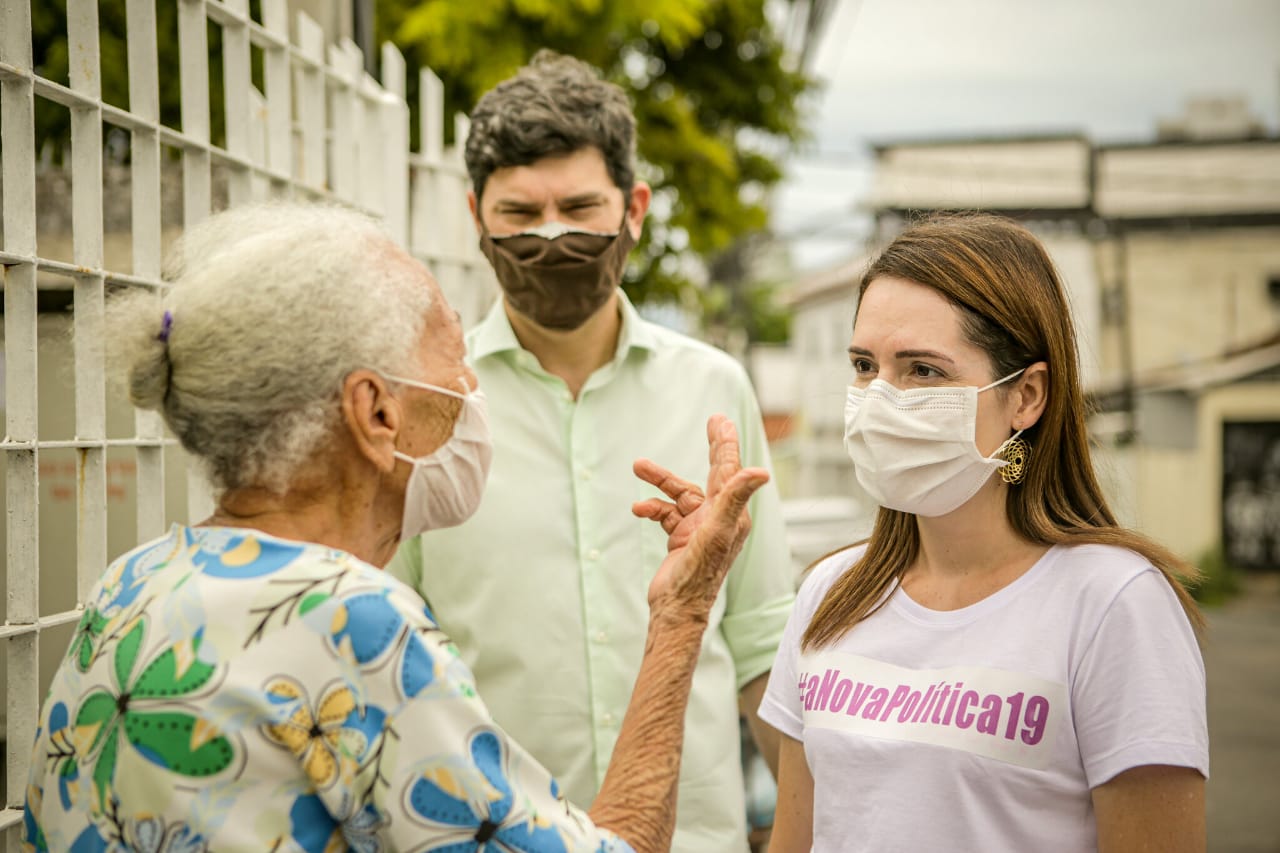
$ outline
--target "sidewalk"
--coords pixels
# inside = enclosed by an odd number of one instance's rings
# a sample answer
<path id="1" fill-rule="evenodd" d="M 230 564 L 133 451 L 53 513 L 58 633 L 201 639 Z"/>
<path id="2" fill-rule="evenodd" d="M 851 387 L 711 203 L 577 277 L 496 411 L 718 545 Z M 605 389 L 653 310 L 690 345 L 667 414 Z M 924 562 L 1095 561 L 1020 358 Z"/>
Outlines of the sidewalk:
<path id="1" fill-rule="evenodd" d="M 1280 574 L 1250 576 L 1241 595 L 1224 606 L 1207 611 L 1210 625 L 1204 650 L 1207 673 L 1211 776 L 1207 786 L 1208 850 L 1212 853 L 1280 853 Z"/>

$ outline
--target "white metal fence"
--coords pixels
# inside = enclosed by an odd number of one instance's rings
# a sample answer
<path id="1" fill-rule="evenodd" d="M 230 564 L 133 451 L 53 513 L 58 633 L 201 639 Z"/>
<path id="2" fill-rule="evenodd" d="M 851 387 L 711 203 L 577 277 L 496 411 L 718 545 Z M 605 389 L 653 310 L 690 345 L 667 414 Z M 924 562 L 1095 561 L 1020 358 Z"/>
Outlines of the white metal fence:
<path id="1" fill-rule="evenodd" d="M 183 459 L 155 413 L 136 413 L 107 395 L 102 354 L 104 294 L 109 287 L 161 289 L 161 250 L 181 224 L 197 223 L 219 207 L 269 197 L 334 198 L 381 215 L 390 233 L 426 262 L 466 322 L 473 322 L 492 299 L 496 288 L 476 245 L 465 203 L 466 177 L 458 151 L 444 148 L 443 86 L 429 71 L 421 74 L 421 152 L 410 152 L 405 60 L 391 44 L 381 50 L 382 85 L 363 72 L 363 57 L 351 42 L 327 46 L 319 24 L 299 13 L 291 26 L 285 0 L 262 0 L 260 17 L 251 17 L 248 0 L 127 0 L 128 111 L 103 100 L 97 0 L 67 0 L 70 71 L 68 85 L 35 75 L 33 71 L 30 0 L 0 0 L 0 159 L 2 166 L 3 375 L 5 432 L 0 448 L 4 490 L 6 566 L 0 608 L 4 679 L 5 805 L 0 822 L 9 849 L 15 849 L 38 705 L 81 612 L 85 595 L 112 557 L 162 532 L 169 522 L 203 518 L 208 506 L 203 487 L 185 480 Z M 59 258 L 37 243 L 37 215 L 54 193 L 37 191 L 36 103 L 43 100 L 70 111 L 70 257 Z M 126 261 L 107 260 L 104 218 L 104 126 L 128 133 L 129 213 Z M 221 28 L 224 145 L 211 139 L 209 27 Z M 177 3 L 179 68 L 157 66 L 157 3 Z M 162 124 L 159 95 L 161 74 L 181 76 L 181 131 Z M 162 222 L 162 179 L 175 157 L 180 163 L 180 222 Z M 41 312 L 42 296 L 58 291 L 71 311 Z M 253 52 L 259 55 L 261 87 L 253 83 Z"/>

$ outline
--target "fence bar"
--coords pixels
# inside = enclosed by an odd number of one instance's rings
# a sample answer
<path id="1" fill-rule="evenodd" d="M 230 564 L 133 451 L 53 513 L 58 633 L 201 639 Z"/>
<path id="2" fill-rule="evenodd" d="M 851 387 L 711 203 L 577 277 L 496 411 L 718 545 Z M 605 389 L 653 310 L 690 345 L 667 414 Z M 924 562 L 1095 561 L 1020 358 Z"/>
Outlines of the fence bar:
<path id="1" fill-rule="evenodd" d="M 22 810 L 26 792 L 26 771 L 37 728 L 39 708 L 38 683 L 39 631 L 6 639 L 7 693 L 6 747 L 5 752 L 6 767 L 9 771 L 6 783 L 6 808 L 13 810 Z M 10 839 L 10 850 L 15 848 L 14 839 Z M 21 774 L 13 773 L 13 769 L 21 770 Z"/>
<path id="2" fill-rule="evenodd" d="M 0 80 L 0 168 L 3 172 L 3 220 L 6 251 L 29 259 L 36 255 L 36 212 L 33 84 L 28 77 L 6 77 Z M 36 288 L 36 267 L 33 260 L 3 265 L 4 285 L 6 437 L 19 442 L 35 442 L 38 438 Z M 32 622 L 38 617 L 36 478 L 36 453 L 25 449 L 7 452 L 7 617 L 10 622 Z M 0 60 L 29 73 L 31 69 L 31 23 L 27 0 L 0 0 Z M 10 708 L 10 729 L 14 718 Z"/>
<path id="3" fill-rule="evenodd" d="M 131 230 L 133 275 L 158 280 L 161 274 L 162 230 L 161 203 L 161 151 L 158 129 L 134 128 L 131 135 Z M 137 409 L 133 412 L 137 438 L 157 442 L 152 446 L 135 447 L 136 471 L 136 532 L 139 543 L 162 535 L 165 525 L 164 447 L 158 444 L 163 436 L 163 422 L 158 412 Z M 128 0 L 127 12 L 130 110 L 156 127 L 160 120 L 155 6 L 153 0 Z"/>
<path id="4" fill-rule="evenodd" d="M 353 62 L 350 52 L 337 45 L 330 45 L 328 49 L 329 64 L 339 79 L 330 89 L 329 98 L 331 113 L 331 147 L 329 161 L 329 170 L 332 177 L 332 190 L 344 201 L 357 203 L 359 199 L 359 187 L 357 128 L 356 89 L 362 69 L 358 61 Z"/>
<path id="5" fill-rule="evenodd" d="M 287 175 L 294 174 L 292 162 L 292 131 L 291 112 L 292 106 L 290 56 L 287 47 L 265 47 L 263 55 L 263 62 L 267 123 L 266 133 L 267 141 L 266 164 L 269 170 Z M 263 26 L 286 45 L 288 41 L 288 12 L 285 0 L 262 0 Z"/>
<path id="6" fill-rule="evenodd" d="M 181 114 L 183 135 L 207 146 L 210 140 L 210 127 L 208 85 L 208 52 L 207 21 L 203 0 L 178 0 L 181 79 Z M 208 147 L 186 146 L 183 151 L 183 228 L 191 228 L 206 219 L 211 209 L 211 180 Z"/>
<path id="7" fill-rule="evenodd" d="M 385 156 L 390 147 L 383 135 L 384 131 L 378 85 L 368 73 L 362 71 L 356 90 L 355 105 L 355 130 L 358 153 L 358 203 L 366 209 L 380 216 L 386 216 Z M 360 55 L 357 49 L 354 56 L 358 62 Z"/>
<path id="8" fill-rule="evenodd" d="M 296 83 L 298 89 L 297 118 L 301 133 L 301 143 L 298 157 L 295 162 L 294 177 L 308 187 L 322 189 L 326 187 L 327 166 L 326 151 L 326 112 L 325 79 L 321 68 L 324 61 L 324 35 L 320 25 L 300 11 L 296 17 L 299 54 L 313 64 L 298 66 Z"/>
<path id="9" fill-rule="evenodd" d="M 72 230 L 74 263 L 81 268 L 100 269 L 103 264 L 103 201 L 101 93 L 97 3 L 93 0 L 71 0 L 67 3 L 71 88 L 94 102 L 95 106 L 72 108 Z M 104 338 L 103 278 L 99 275 L 80 275 L 75 279 L 73 333 L 76 438 L 80 440 L 105 440 L 105 379 L 102 349 Z M 88 447 L 77 450 L 77 602 L 83 602 L 106 563 L 107 519 L 105 447 Z"/>
<path id="10" fill-rule="evenodd" d="M 420 144 L 423 156 L 429 161 L 438 162 L 443 159 L 444 145 L 444 99 L 443 82 L 439 77 L 427 68 L 422 68 L 419 73 L 420 127 Z"/>
<path id="11" fill-rule="evenodd" d="M 385 228 L 402 246 L 409 247 L 409 139 L 410 117 L 406 98 L 406 64 L 402 54 L 389 42 L 383 44 L 381 53 L 383 85 L 386 91 L 380 99 L 380 120 L 383 150 L 381 154 Z"/>
<path id="12" fill-rule="evenodd" d="M 425 259 L 440 254 L 443 248 L 439 218 L 444 208 L 438 196 L 437 181 L 444 151 L 443 138 L 443 83 L 430 69 L 422 68 L 419 73 L 419 109 L 421 157 L 422 166 L 413 170 L 411 178 L 411 248 Z M 433 273 L 440 275 L 433 265 Z"/>
<path id="13" fill-rule="evenodd" d="M 249 13 L 248 0 L 224 0 L 224 5 L 237 14 L 237 18 L 223 23 L 222 41 L 223 47 L 223 70 L 226 149 L 232 155 L 256 162 L 261 162 L 252 157 L 250 142 L 251 124 L 251 54 L 247 23 Z M 251 174 L 243 168 L 231 167 L 228 204 L 233 207 L 251 201 Z"/>
<path id="14" fill-rule="evenodd" d="M 207 15 L 205 0 L 178 0 L 179 20 L 180 58 L 182 84 L 182 133 L 207 146 L 210 140 Z M 188 145 L 183 150 L 183 228 L 189 229 L 204 221 L 210 214 L 212 206 L 211 172 L 209 148 Z M 213 504 L 208 485 L 201 474 L 198 465 L 187 465 L 188 499 L 189 517 L 194 521 L 203 519 L 211 513 Z"/>
<path id="15" fill-rule="evenodd" d="M 0 0 L 0 61 L 25 74 L 0 78 L 0 157 L 4 191 L 2 211 L 6 251 L 33 259 L 36 253 L 35 143 L 30 10 L 26 0 Z M 4 288 L 6 437 L 20 441 L 38 440 L 37 378 L 36 269 L 33 260 L 2 266 Z M 38 620 L 38 449 L 6 450 L 7 549 L 6 562 L 6 619 L 12 624 L 31 624 Z M 20 809 L 25 797 L 25 770 L 38 716 L 38 633 L 6 640 L 6 778 L 5 803 L 8 809 Z M 6 821 L 14 812 L 3 812 Z"/>

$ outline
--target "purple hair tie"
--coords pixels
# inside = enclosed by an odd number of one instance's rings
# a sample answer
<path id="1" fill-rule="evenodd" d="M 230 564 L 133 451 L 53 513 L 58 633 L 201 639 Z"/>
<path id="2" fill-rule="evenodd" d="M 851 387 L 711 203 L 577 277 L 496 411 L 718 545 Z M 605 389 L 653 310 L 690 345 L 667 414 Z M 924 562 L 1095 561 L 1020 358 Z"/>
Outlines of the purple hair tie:
<path id="1" fill-rule="evenodd" d="M 167 310 L 163 314 L 162 326 L 161 330 L 157 336 L 157 340 L 167 344 L 170 336 L 172 326 L 173 318 L 171 311 Z"/>

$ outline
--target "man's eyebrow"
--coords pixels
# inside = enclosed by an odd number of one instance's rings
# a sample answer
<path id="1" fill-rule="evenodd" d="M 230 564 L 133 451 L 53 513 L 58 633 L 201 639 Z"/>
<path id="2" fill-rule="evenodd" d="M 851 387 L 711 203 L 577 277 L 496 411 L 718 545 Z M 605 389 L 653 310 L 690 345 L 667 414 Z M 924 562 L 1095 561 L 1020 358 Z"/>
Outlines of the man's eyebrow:
<path id="1" fill-rule="evenodd" d="M 503 210 L 516 211 L 536 211 L 541 209 L 541 205 L 537 203 L 513 199 L 500 199 L 495 203 L 495 207 Z"/>
<path id="2" fill-rule="evenodd" d="M 562 198 L 557 200 L 557 204 L 562 207 L 568 207 L 580 204 L 600 201 L 604 199 L 604 194 L 597 191 L 592 191 L 578 194 Z"/>

